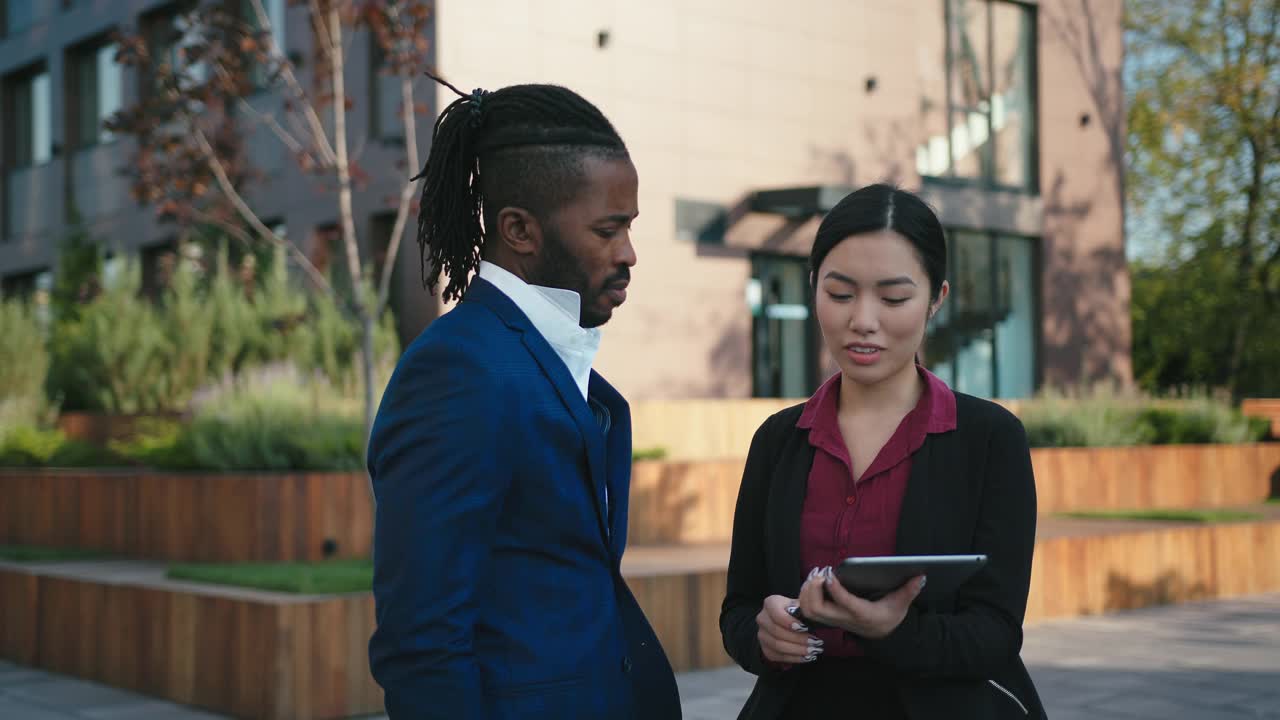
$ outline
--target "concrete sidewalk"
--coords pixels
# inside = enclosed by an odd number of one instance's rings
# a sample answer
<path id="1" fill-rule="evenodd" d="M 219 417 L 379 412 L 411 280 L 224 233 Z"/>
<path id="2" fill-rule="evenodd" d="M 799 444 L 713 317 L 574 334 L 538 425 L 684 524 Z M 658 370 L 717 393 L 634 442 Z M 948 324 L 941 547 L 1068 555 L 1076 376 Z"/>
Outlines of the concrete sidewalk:
<path id="1" fill-rule="evenodd" d="M 1280 717 L 1280 593 L 1247 598 L 1146 609 L 1089 618 L 1043 623 L 1028 628 L 1022 653 L 1052 720 L 1237 720 Z M 682 674 L 679 679 L 686 720 L 733 720 L 749 693 L 754 677 L 735 668 Z"/>
<path id="2" fill-rule="evenodd" d="M 1141 610 L 1098 617 L 1040 624 L 1028 629 L 1023 654 L 1053 720 L 1243 720 L 1247 718 L 1280 718 L 1280 593 L 1239 599 Z M 219 716 L 129 693 L 0 661 L 0 717 L 9 720 L 216 720 Z M 749 693 L 754 678 L 736 668 L 680 674 L 679 679 L 686 720 L 733 720 Z"/>

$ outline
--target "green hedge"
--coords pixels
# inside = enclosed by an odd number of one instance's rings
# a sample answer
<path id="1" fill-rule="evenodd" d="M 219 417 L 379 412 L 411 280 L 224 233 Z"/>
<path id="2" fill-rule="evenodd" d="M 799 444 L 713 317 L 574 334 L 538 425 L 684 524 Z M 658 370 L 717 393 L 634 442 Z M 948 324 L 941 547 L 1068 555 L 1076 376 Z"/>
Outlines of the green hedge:
<path id="1" fill-rule="evenodd" d="M 1257 442 L 1267 437 L 1268 421 L 1245 416 L 1227 403 L 1203 397 L 1186 400 L 1164 401 L 1093 394 L 1079 399 L 1048 395 L 1025 402 L 1018 409 L 1032 447 L 1102 447 L 1177 444 L 1224 444 Z"/>

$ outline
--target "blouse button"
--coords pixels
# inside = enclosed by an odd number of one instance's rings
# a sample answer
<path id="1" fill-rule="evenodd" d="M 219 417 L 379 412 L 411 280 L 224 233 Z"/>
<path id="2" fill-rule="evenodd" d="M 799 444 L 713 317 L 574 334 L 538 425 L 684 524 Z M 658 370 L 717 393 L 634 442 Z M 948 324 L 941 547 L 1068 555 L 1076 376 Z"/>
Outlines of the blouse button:
<path id="1" fill-rule="evenodd" d="M 855 496 L 851 495 L 850 495 L 846 497 L 846 503 L 849 507 L 850 506 L 854 505 L 855 501 Z"/>

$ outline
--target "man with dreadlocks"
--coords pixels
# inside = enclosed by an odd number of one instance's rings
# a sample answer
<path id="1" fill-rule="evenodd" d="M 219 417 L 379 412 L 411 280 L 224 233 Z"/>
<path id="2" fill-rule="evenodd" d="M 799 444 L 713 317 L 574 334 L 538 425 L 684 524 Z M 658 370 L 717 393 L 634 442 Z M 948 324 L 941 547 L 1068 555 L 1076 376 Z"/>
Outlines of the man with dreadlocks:
<path id="1" fill-rule="evenodd" d="M 619 571 L 626 538 L 631 456 L 629 405 L 591 366 L 600 340 L 599 328 L 623 302 L 636 255 L 629 234 L 637 209 L 637 175 L 622 139 L 600 111 L 579 95 L 556 85 L 521 85 L 466 95 L 440 80 L 460 96 L 438 117 L 425 170 L 418 227 L 425 283 L 434 290 L 438 271 L 448 276 L 443 297 L 462 302 L 431 325 L 404 353 L 384 394 L 369 444 L 368 461 L 376 499 L 374 570 L 377 628 L 370 643 L 370 664 L 392 718 L 486 719 L 678 718 L 681 713 L 674 675 L 659 643 Z"/>

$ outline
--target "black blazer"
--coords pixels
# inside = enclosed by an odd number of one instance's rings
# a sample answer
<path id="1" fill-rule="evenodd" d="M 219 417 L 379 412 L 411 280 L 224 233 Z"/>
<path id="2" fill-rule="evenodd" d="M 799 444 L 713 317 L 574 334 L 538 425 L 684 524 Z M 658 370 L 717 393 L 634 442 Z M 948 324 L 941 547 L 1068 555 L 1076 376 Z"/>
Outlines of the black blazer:
<path id="1" fill-rule="evenodd" d="M 1018 418 L 994 403 L 957 393 L 957 429 L 929 436 L 915 455 L 900 515 L 896 554 L 986 553 L 989 564 L 959 589 L 927 585 L 897 629 L 883 640 L 859 639 L 868 656 L 890 668 L 897 678 L 897 688 L 911 720 L 964 717 L 968 719 L 1045 718 L 1045 713 L 1031 679 L 1019 657 L 1035 539 L 1036 511 L 1035 487 L 1026 434 Z M 739 665 L 759 678 L 739 720 L 772 720 L 780 715 L 795 685 L 795 672 L 774 669 L 762 659 L 755 619 L 767 595 L 797 596 L 808 569 L 800 565 L 800 517 L 815 449 L 808 443 L 808 431 L 795 427 L 804 405 L 779 412 L 765 421 L 753 438 L 736 507 L 726 595 L 719 620 L 726 650 Z"/>

